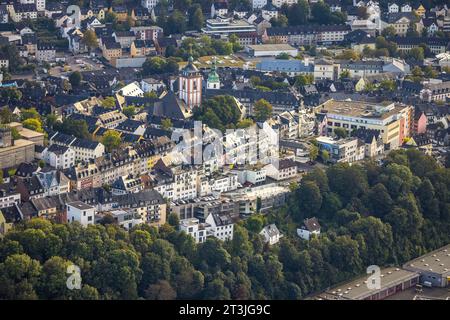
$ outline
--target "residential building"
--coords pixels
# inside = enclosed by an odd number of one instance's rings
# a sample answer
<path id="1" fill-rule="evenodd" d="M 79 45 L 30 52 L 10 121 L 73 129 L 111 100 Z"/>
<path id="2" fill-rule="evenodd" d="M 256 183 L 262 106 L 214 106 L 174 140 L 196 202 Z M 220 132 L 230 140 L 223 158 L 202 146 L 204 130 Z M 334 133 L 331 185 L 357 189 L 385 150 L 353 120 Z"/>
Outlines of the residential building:
<path id="1" fill-rule="evenodd" d="M 96 217 L 97 219 L 102 218 L 106 215 L 108 214 L 112 216 L 115 222 L 126 230 L 129 230 L 138 225 L 143 223 L 143 221 L 141 217 L 132 211 L 119 209 L 120 210 L 112 210 L 101 215 Z"/>
<path id="2" fill-rule="evenodd" d="M 206 241 L 207 235 L 207 225 L 204 223 L 200 223 L 198 218 L 190 218 L 188 219 L 184 219 L 180 221 L 180 226 L 179 224 L 180 231 L 184 231 L 185 232 L 189 235 L 194 238 L 196 243 L 202 243 Z"/>
<path id="3" fill-rule="evenodd" d="M 312 218 L 308 218 L 304 220 L 303 225 L 302 227 L 297 229 L 297 235 L 301 238 L 308 241 L 314 236 L 319 236 L 320 234 L 321 227 L 317 219 L 318 218 L 313 217 Z"/>
<path id="4" fill-rule="evenodd" d="M 271 178 L 278 181 L 280 180 L 284 180 L 293 178 L 297 176 L 297 164 L 291 159 L 280 159 L 274 164 L 268 164 L 266 167 L 266 175 Z"/>
<path id="5" fill-rule="evenodd" d="M 339 43 L 343 41 L 346 34 L 351 31 L 351 27 L 348 25 L 313 25 L 309 24 L 307 25 L 284 27 L 277 27 L 267 28 L 262 36 L 263 43 L 287 43 L 294 46 L 311 45 L 324 44 Z"/>
<path id="6" fill-rule="evenodd" d="M 11 207 L 20 203 L 21 199 L 21 194 L 14 189 L 12 185 L 8 184 L 2 184 L 4 185 L 0 185 L 0 210 L 2 210 L 2 208 L 6 208 Z"/>
<path id="7" fill-rule="evenodd" d="M 75 153 L 72 149 L 68 147 L 55 144 L 52 144 L 44 150 L 43 157 L 46 163 L 53 167 L 57 169 L 65 169 L 71 167 L 75 164 Z"/>
<path id="8" fill-rule="evenodd" d="M 274 223 L 266 226 L 258 233 L 264 237 L 264 242 L 270 244 L 268 245 L 273 245 L 279 242 L 279 241 L 282 236 L 279 230 Z"/>
<path id="9" fill-rule="evenodd" d="M 358 161 L 363 160 L 365 156 L 365 147 L 364 143 L 357 138 L 348 138 L 336 140 L 329 137 L 325 137 L 321 136 L 316 139 L 319 147 L 319 152 L 327 151 L 329 155 L 329 161 L 333 163 L 338 163 L 342 162 L 347 163 L 352 163 Z"/>
<path id="10" fill-rule="evenodd" d="M 37 44 L 36 59 L 39 62 L 52 62 L 56 60 L 56 52 L 55 48 L 53 44 L 46 43 L 42 43 L 38 42 Z"/>
<path id="11" fill-rule="evenodd" d="M 234 224 L 232 219 L 230 215 L 226 214 L 218 214 L 212 213 L 204 220 L 209 226 L 209 228 L 211 235 L 223 241 L 230 240 L 230 242 L 233 238 Z"/>
<path id="12" fill-rule="evenodd" d="M 95 221 L 95 208 L 92 206 L 84 203 L 80 201 L 71 202 L 66 204 L 67 216 L 67 222 L 70 223 L 75 222 L 79 222 L 82 226 L 86 227 L 89 225 L 93 225 Z"/>

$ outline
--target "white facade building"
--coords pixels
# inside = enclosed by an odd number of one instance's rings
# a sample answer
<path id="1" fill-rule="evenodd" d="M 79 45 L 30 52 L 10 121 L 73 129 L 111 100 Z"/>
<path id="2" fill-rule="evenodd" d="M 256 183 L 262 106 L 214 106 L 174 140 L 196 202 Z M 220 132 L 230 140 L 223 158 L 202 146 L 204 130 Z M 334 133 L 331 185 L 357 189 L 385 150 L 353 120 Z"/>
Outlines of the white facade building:
<path id="1" fill-rule="evenodd" d="M 75 152 L 71 148 L 64 146 L 53 144 L 45 149 L 43 153 L 43 158 L 46 163 L 53 167 L 57 169 L 66 169 L 74 166 L 75 162 Z"/>
<path id="2" fill-rule="evenodd" d="M 67 222 L 71 223 L 72 222 L 78 222 L 85 227 L 91 224 L 94 224 L 95 208 L 80 201 L 72 202 L 66 205 L 67 213 Z"/>
<path id="3" fill-rule="evenodd" d="M 279 241 L 282 236 L 279 231 L 275 224 L 271 224 L 271 225 L 266 226 L 261 230 L 260 235 L 262 235 L 264 237 L 264 241 L 270 245 L 273 245 L 279 242 Z"/>
<path id="4" fill-rule="evenodd" d="M 209 226 L 209 230 L 212 236 L 216 237 L 220 240 L 224 241 L 233 239 L 234 224 L 231 219 L 230 215 L 220 214 L 209 214 L 205 221 Z"/>
<path id="5" fill-rule="evenodd" d="M 190 235 L 190 236 L 194 238 L 196 243 L 202 243 L 206 241 L 207 233 L 207 231 L 205 227 L 205 224 L 201 224 L 198 219 L 194 218 L 188 218 L 190 219 L 185 219 L 180 221 L 180 231 L 183 231 Z"/>

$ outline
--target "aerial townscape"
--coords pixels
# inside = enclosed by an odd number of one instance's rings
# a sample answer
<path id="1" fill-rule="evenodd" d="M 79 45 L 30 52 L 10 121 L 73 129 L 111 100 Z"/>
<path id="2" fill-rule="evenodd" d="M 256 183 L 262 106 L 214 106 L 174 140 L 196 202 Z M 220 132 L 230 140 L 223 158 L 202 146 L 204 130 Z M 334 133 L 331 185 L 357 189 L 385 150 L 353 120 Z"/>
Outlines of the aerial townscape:
<path id="1" fill-rule="evenodd" d="M 450 3 L 445 0 L 5 0 L 0 0 L 0 300 L 305 300 L 412 300 L 450 300 Z"/>

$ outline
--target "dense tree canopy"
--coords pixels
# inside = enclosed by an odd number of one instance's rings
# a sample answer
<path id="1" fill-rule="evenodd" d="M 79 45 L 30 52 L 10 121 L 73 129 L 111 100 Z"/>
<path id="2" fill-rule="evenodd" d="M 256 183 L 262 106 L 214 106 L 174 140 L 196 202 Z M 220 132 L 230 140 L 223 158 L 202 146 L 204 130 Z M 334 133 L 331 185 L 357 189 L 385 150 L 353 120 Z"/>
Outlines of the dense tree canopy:
<path id="1" fill-rule="evenodd" d="M 204 243 L 196 244 L 192 238 L 168 224 L 158 229 L 143 225 L 136 226 L 129 232 L 116 226 L 113 221 L 84 228 L 77 223 L 67 224 L 55 224 L 39 218 L 20 223 L 0 241 L 0 299 L 134 299 L 139 297 L 149 299 L 298 299 L 363 273 L 368 265 L 400 265 L 413 258 L 449 243 L 450 213 L 450 172 L 448 168 L 439 167 L 433 159 L 415 150 L 391 152 L 382 166 L 370 162 L 352 165 L 338 164 L 324 170 L 316 169 L 305 176 L 289 198 L 287 204 L 264 215 L 257 213 L 235 225 L 234 239 L 225 243 L 211 237 Z M 307 242 L 297 237 L 296 232 L 303 218 L 317 216 L 323 229 L 321 235 Z M 265 246 L 259 233 L 262 227 L 274 222 L 284 235 L 279 244 L 271 247 Z M 68 290 L 66 284 L 67 268 L 72 265 L 79 266 L 82 280 L 80 290 Z M 171 223 L 176 226 L 177 220 L 171 218 Z"/>

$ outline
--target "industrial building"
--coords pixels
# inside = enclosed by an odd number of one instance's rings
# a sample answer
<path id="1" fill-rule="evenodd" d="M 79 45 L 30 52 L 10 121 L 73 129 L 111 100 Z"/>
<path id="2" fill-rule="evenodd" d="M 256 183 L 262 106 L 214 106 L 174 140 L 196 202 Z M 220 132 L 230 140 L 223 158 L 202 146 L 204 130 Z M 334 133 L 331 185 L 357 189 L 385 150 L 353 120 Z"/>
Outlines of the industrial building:
<path id="1" fill-rule="evenodd" d="M 412 287 L 419 283 L 419 274 L 416 272 L 409 271 L 393 267 L 380 269 L 380 285 L 379 289 L 372 289 L 368 285 L 369 274 L 365 275 L 354 280 L 330 289 L 314 297 L 315 300 L 381 300 Z"/>
<path id="2" fill-rule="evenodd" d="M 406 263 L 403 267 L 406 270 L 416 272 L 420 274 L 420 282 L 426 286 L 441 287 L 447 287 L 450 282 L 450 244 L 417 258 Z"/>

